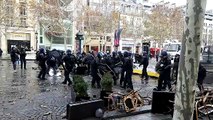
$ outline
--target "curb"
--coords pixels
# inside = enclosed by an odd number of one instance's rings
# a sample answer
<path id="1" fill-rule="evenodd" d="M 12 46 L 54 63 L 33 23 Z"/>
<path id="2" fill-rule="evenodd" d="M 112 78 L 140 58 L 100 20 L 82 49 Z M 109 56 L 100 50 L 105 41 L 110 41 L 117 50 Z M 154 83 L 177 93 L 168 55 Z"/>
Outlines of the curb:
<path id="1" fill-rule="evenodd" d="M 10 61 L 12 59 L 7 59 L 4 58 L 0 59 L 0 60 L 5 61 Z M 26 59 L 26 61 L 35 61 L 35 59 Z"/>
<path id="2" fill-rule="evenodd" d="M 101 119 L 104 120 L 112 119 L 125 117 L 132 116 L 140 114 L 150 113 L 151 111 L 151 105 L 147 105 L 149 106 L 143 106 L 141 110 L 140 108 L 133 112 L 128 113 L 124 112 L 121 113 L 121 112 L 118 113 L 113 115 L 112 111 L 107 112 L 108 115 L 105 116 Z"/>

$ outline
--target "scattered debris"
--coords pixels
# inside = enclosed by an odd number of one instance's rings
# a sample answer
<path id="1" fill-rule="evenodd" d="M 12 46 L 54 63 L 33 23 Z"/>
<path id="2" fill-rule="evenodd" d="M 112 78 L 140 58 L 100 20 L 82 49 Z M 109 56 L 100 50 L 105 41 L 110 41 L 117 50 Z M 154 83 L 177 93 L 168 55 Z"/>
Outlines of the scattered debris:
<path id="1" fill-rule="evenodd" d="M 51 112 L 53 111 L 50 111 L 46 113 L 45 112 L 43 116 L 47 116 L 53 113 Z"/>

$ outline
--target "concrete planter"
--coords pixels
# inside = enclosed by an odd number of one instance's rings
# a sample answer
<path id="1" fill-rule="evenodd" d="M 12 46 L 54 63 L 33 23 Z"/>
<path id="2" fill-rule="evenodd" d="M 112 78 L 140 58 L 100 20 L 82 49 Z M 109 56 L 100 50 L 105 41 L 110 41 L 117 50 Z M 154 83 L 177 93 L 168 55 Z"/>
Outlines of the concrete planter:
<path id="1" fill-rule="evenodd" d="M 67 119 L 70 120 L 81 120 L 87 118 L 95 117 L 96 110 L 100 108 L 101 110 L 102 108 L 103 110 L 104 106 L 103 100 L 99 99 L 98 100 L 94 100 L 83 102 L 76 103 L 72 104 L 68 104 L 67 107 Z"/>

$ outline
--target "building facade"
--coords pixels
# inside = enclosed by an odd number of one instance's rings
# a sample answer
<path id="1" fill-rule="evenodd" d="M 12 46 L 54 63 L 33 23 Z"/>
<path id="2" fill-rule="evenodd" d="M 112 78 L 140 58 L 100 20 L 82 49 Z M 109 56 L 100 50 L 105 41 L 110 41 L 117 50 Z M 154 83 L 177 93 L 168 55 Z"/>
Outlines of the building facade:
<path id="1" fill-rule="evenodd" d="M 202 34 L 203 43 L 204 47 L 206 45 L 213 45 L 213 10 L 208 10 L 210 11 L 206 11 L 205 16 L 203 28 L 203 36 Z"/>
<path id="2" fill-rule="evenodd" d="M 87 16 L 89 18 L 84 21 L 90 21 L 88 22 L 84 22 L 84 31 L 85 35 L 84 48 L 86 52 L 90 51 L 91 50 L 100 51 L 104 51 L 104 52 L 108 51 L 113 52 L 111 51 L 117 50 L 122 51 L 127 50 L 132 52 L 136 52 L 136 47 L 138 50 L 141 45 L 143 33 L 144 26 L 143 23 L 144 11 L 146 8 L 146 11 L 150 10 L 150 4 L 148 4 L 148 0 L 87 0 L 85 4 L 91 10 L 96 11 L 96 13 L 90 14 Z M 119 46 L 117 47 L 114 46 L 114 36 L 115 30 L 119 30 L 117 29 L 122 29 L 121 35 L 120 38 Z M 97 27 L 90 22 L 92 20 L 96 25 L 100 24 L 98 22 L 94 22 L 96 18 L 100 21 L 104 19 L 105 21 L 104 25 L 102 24 Z M 100 26 L 107 29 L 105 29 L 101 31 L 95 31 L 100 28 Z M 103 17 L 105 17 L 112 18 L 107 21 L 108 20 Z M 88 27 L 97 28 L 95 29 L 88 29 Z M 97 11 L 100 12 L 101 15 L 98 14 Z M 112 23 L 107 23 L 109 21 Z"/>
<path id="3" fill-rule="evenodd" d="M 27 52 L 32 52 L 36 49 L 35 30 L 30 18 L 32 18 L 32 14 L 30 14 L 28 5 L 30 1 L 31 0 L 2 0 L 0 4 L 1 9 L 0 14 L 1 14 L 0 23 L 0 47 L 3 51 L 3 54 L 7 54 L 10 53 L 12 47 L 16 47 L 19 48 L 23 47 L 26 48 Z"/>
<path id="4" fill-rule="evenodd" d="M 72 50 L 73 52 L 75 49 L 75 44 L 74 46 L 75 40 L 73 29 L 73 21 L 71 21 L 71 16 L 73 16 L 73 10 L 72 8 L 73 4 L 71 1 L 61 0 L 42 0 L 44 1 L 39 0 L 37 4 L 46 5 L 47 9 L 48 10 L 44 9 L 43 11 L 39 11 L 42 13 L 43 12 L 47 13 L 47 14 L 43 14 L 43 16 L 40 16 L 38 22 L 36 29 L 37 35 L 38 33 L 37 40 L 37 48 L 43 48 L 51 50 L 54 49 L 66 51 L 68 49 Z M 48 15 L 49 10 L 50 12 Z"/>

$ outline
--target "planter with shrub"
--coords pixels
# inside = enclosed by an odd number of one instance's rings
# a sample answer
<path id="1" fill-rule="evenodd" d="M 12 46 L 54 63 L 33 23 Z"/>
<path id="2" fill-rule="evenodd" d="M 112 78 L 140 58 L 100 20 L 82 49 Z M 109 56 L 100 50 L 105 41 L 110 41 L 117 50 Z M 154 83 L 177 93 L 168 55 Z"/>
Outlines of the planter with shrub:
<path id="1" fill-rule="evenodd" d="M 82 76 L 78 75 L 74 75 L 73 78 L 73 84 L 74 82 L 73 88 L 76 94 L 76 100 L 75 98 L 76 101 L 89 100 L 90 98 L 88 95 L 87 91 L 88 89 L 88 85 L 84 80 Z"/>
<path id="2" fill-rule="evenodd" d="M 100 95 L 100 97 L 103 101 L 104 99 L 104 106 L 107 107 L 108 103 L 108 99 L 106 97 L 110 96 L 108 95 L 112 93 L 113 82 L 112 75 L 111 76 L 110 72 L 108 72 L 104 74 L 103 77 L 101 81 L 101 85 L 102 89 Z"/>

